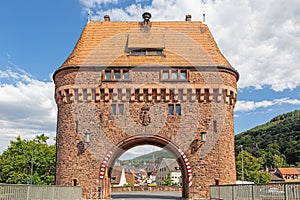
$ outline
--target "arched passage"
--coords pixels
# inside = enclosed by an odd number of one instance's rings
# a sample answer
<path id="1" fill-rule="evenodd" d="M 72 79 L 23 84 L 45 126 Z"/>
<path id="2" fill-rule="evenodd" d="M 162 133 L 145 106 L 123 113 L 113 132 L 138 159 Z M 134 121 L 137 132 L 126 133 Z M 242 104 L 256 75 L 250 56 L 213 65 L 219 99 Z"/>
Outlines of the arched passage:
<path id="1" fill-rule="evenodd" d="M 107 179 L 108 183 L 105 186 L 110 187 L 110 179 L 112 171 L 112 169 L 115 163 L 122 154 L 126 151 L 134 147 L 142 145 L 151 145 L 163 148 L 170 152 L 176 159 L 177 162 L 180 167 L 182 175 L 182 197 L 186 199 L 188 198 L 189 191 L 189 179 L 187 165 L 186 167 L 187 160 L 184 155 L 183 157 L 182 155 L 182 151 L 173 143 L 166 139 L 162 137 L 156 136 L 147 136 L 149 137 L 141 136 L 133 136 L 123 141 L 115 146 L 111 151 L 112 153 L 110 158 L 107 164 L 108 175 Z M 110 188 L 105 188 L 104 187 L 104 191 L 106 191 L 106 197 L 110 197 Z"/>

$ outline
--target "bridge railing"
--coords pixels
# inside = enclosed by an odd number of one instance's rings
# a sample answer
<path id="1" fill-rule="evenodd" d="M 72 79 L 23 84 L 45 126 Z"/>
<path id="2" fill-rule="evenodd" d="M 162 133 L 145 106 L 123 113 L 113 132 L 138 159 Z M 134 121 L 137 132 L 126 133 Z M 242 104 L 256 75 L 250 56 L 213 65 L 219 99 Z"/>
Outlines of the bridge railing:
<path id="1" fill-rule="evenodd" d="M 82 192 L 81 187 L 76 187 L 54 186 L 48 186 L 34 185 L 0 184 L 0 199 L 3 200 L 41 200 L 39 199 L 48 200 L 80 200 L 81 198 Z"/>
<path id="2" fill-rule="evenodd" d="M 210 199 L 215 200 L 300 200 L 300 183 L 273 183 L 271 184 L 261 184 L 257 185 L 251 184 L 232 185 L 228 185 L 210 186 Z"/>

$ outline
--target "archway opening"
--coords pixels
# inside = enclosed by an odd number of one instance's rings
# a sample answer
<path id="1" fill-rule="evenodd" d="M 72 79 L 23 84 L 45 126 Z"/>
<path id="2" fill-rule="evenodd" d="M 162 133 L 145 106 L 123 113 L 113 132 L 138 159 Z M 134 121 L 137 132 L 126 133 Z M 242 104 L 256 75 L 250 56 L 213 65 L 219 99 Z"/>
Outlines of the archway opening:
<path id="1" fill-rule="evenodd" d="M 157 194 L 155 198 L 165 199 L 165 194 L 170 195 L 175 195 L 176 198 L 188 198 L 189 183 L 188 172 L 185 159 L 182 155 L 182 151 L 173 143 L 163 138 L 156 136 L 152 136 L 148 137 L 133 137 L 119 144 L 114 148 L 112 156 L 108 165 L 108 176 L 112 193 L 113 194 L 117 191 L 127 191 L 127 190 L 124 186 L 130 187 L 137 186 L 128 190 L 140 190 L 144 191 L 151 190 L 151 195 Z M 126 157 L 130 158 L 133 152 L 142 148 L 147 149 L 151 152 L 160 151 L 166 155 L 164 159 L 160 157 L 160 160 L 155 161 L 155 157 L 150 159 L 132 163 L 128 166 L 129 163 L 124 161 Z M 162 190 L 169 191 L 169 193 L 162 194 Z M 130 169 L 136 173 L 140 174 L 130 174 Z M 128 172 L 127 176 L 130 182 L 126 180 L 126 171 Z M 170 191 L 178 190 L 172 194 Z M 120 187 L 116 190 L 115 186 Z M 129 150 L 129 153 L 125 153 Z M 140 166 L 140 169 L 136 168 Z M 123 196 L 125 199 L 127 196 Z M 142 196 L 138 197 L 142 199 Z"/>

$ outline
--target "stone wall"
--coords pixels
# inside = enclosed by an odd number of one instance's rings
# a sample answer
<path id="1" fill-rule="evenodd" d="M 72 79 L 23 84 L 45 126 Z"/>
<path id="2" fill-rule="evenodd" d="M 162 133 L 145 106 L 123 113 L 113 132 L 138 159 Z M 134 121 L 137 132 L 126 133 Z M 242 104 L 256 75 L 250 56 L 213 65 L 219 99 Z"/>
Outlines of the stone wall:
<path id="1" fill-rule="evenodd" d="M 233 111 L 236 101 L 236 85 L 237 75 L 230 70 L 216 68 L 212 69 L 188 69 L 188 80 L 178 81 L 161 81 L 161 69 L 130 69 L 130 79 L 125 81 L 111 81 L 103 80 L 104 68 L 73 68 L 59 71 L 55 75 L 55 83 L 56 87 L 55 96 L 58 107 L 56 185 L 71 185 L 75 183 L 83 188 L 83 197 L 88 199 L 91 188 L 99 186 L 104 187 L 104 197 L 108 198 L 110 194 L 109 174 L 116 158 L 126 150 L 137 145 L 150 144 L 163 147 L 168 144 L 180 163 L 183 176 L 183 198 L 196 198 L 198 194 L 192 192 L 197 188 L 201 188 L 201 197 L 209 197 L 209 186 L 219 182 L 219 184 L 235 183 L 234 135 L 233 116 Z M 169 114 L 169 104 L 180 105 L 180 114 Z M 188 175 L 189 171 L 186 167 L 185 158 L 180 156 L 178 149 L 183 151 L 191 167 L 192 175 Z M 207 140 L 203 143 L 201 132 L 206 132 Z M 100 170 L 104 164 L 103 170 L 104 179 L 99 178 Z M 128 140 L 137 142 L 131 142 L 129 147 L 125 145 Z M 112 158 L 106 153 L 113 150 Z"/>

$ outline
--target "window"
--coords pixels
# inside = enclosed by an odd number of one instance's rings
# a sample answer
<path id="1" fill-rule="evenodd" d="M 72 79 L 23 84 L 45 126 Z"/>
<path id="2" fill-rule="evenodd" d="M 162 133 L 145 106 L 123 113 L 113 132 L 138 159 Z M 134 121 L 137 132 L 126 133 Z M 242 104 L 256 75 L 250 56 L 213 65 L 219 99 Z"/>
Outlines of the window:
<path id="1" fill-rule="evenodd" d="M 176 104 L 176 115 L 181 115 L 181 105 L 180 104 Z"/>
<path id="2" fill-rule="evenodd" d="M 168 114 L 170 115 L 174 115 L 174 105 L 173 104 L 169 104 L 168 107 Z"/>
<path id="3" fill-rule="evenodd" d="M 112 81 L 125 80 L 129 80 L 130 78 L 129 74 L 129 70 L 127 69 L 106 69 L 104 72 L 104 80 Z"/>
<path id="4" fill-rule="evenodd" d="M 116 71 L 115 69 L 114 74 L 114 79 L 118 79 L 116 80 L 121 79 L 121 72 L 120 71 Z"/>
<path id="5" fill-rule="evenodd" d="M 122 115 L 124 114 L 124 104 L 119 104 L 119 114 Z"/>
<path id="6" fill-rule="evenodd" d="M 179 104 L 169 104 L 168 107 L 168 114 L 171 115 L 181 115 L 181 105 Z"/>
<path id="7" fill-rule="evenodd" d="M 129 80 L 129 71 L 127 70 L 123 70 L 123 79 L 125 80 Z"/>
<path id="8" fill-rule="evenodd" d="M 112 104 L 112 114 L 114 115 L 118 114 L 117 113 L 116 109 L 117 110 L 116 108 L 116 104 Z"/>
<path id="9" fill-rule="evenodd" d="M 73 186 L 77 186 L 77 179 L 73 179 Z"/>
<path id="10" fill-rule="evenodd" d="M 161 73 L 161 80 L 164 81 L 182 81 L 187 80 L 187 70 L 183 69 L 170 69 L 168 70 L 162 70 Z"/>
<path id="11" fill-rule="evenodd" d="M 172 69 L 172 74 L 171 79 L 173 80 L 177 80 L 178 78 L 178 72 L 173 70 Z"/>
<path id="12" fill-rule="evenodd" d="M 216 134 L 217 132 L 217 121 L 215 120 L 213 120 L 213 129 Z"/>
<path id="13" fill-rule="evenodd" d="M 141 56 L 146 55 L 146 50 L 131 50 L 130 53 L 130 55 L 136 55 Z"/>
<path id="14" fill-rule="evenodd" d="M 187 80 L 187 71 L 185 70 L 180 70 L 180 79 L 183 80 Z"/>
<path id="15" fill-rule="evenodd" d="M 105 79 L 108 79 L 106 80 L 111 79 L 112 79 L 111 72 L 112 71 L 105 71 Z"/>
<path id="16" fill-rule="evenodd" d="M 168 80 L 169 78 L 169 71 L 165 70 L 162 72 L 162 79 L 164 80 Z"/>
<path id="17" fill-rule="evenodd" d="M 160 56 L 164 55 L 163 53 L 163 49 L 133 49 L 135 50 L 130 50 L 130 55 L 139 56 Z"/>
<path id="18" fill-rule="evenodd" d="M 288 174 L 286 177 L 287 180 L 290 180 L 291 178 Z"/>
<path id="19" fill-rule="evenodd" d="M 296 175 L 294 175 L 294 180 L 298 180 L 298 176 Z"/>
<path id="20" fill-rule="evenodd" d="M 112 104 L 111 109 L 112 107 L 112 115 L 124 115 L 124 104 Z"/>

